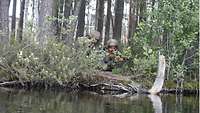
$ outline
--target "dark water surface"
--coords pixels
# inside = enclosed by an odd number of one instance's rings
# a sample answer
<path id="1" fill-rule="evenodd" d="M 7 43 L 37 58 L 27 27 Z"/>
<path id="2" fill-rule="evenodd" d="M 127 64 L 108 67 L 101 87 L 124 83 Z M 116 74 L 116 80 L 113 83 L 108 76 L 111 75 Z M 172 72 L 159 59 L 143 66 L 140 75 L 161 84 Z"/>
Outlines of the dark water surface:
<path id="1" fill-rule="evenodd" d="M 199 96 L 187 96 L 165 95 L 157 96 L 139 95 L 135 95 L 123 98 L 119 97 L 115 97 L 107 95 L 99 95 L 91 93 L 86 92 L 78 93 L 55 92 L 49 91 L 10 91 L 4 89 L 0 89 L 0 113 L 198 113 L 199 109 Z"/>

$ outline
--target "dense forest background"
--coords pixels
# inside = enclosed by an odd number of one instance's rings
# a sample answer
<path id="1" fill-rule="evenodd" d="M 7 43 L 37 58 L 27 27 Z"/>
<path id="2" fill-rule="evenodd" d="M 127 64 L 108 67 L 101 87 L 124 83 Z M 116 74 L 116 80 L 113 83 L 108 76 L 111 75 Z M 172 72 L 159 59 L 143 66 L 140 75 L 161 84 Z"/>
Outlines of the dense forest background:
<path id="1" fill-rule="evenodd" d="M 187 88 L 193 87 L 193 83 L 198 82 L 199 78 L 199 53 L 198 49 L 199 45 L 199 13 L 198 0 L 0 0 L 0 74 L 4 79 L 11 80 L 27 80 L 44 79 L 48 81 L 55 81 L 61 83 L 68 81 L 70 76 L 74 76 L 78 73 L 90 73 L 103 65 L 98 61 L 102 57 L 98 52 L 94 51 L 88 57 L 85 44 L 78 48 L 75 44 L 78 38 L 88 36 L 94 29 L 100 33 L 100 39 L 98 44 L 104 46 L 109 38 L 114 38 L 120 42 L 122 54 L 129 58 L 129 62 L 121 68 L 112 70 L 115 73 L 127 73 L 124 75 L 131 76 L 139 81 L 144 79 L 151 80 L 156 76 L 158 53 L 162 54 L 166 56 L 167 63 L 166 80 L 175 81 L 177 87 L 183 87 L 184 83 L 188 83 Z"/>

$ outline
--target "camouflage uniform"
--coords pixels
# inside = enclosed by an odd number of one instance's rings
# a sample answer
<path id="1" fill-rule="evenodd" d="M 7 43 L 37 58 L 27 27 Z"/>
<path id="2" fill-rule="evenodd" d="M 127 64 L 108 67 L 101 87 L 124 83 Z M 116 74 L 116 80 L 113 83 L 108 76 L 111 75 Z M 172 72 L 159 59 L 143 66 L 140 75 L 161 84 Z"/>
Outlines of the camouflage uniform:
<path id="1" fill-rule="evenodd" d="M 84 37 L 79 37 L 77 41 L 79 45 L 80 44 L 81 46 L 88 47 L 91 49 L 96 49 L 97 42 L 98 42 L 100 37 L 100 33 L 97 31 L 93 31 L 88 35 L 87 35 Z"/>
<path id="2" fill-rule="evenodd" d="M 103 60 L 106 65 L 104 68 L 105 71 L 112 71 L 112 69 L 121 67 L 124 63 L 124 62 L 126 59 L 126 58 L 122 56 L 122 55 L 118 50 L 118 43 L 115 39 L 112 39 L 108 40 L 106 47 L 107 51 L 106 50 L 106 54 Z M 112 52 L 109 52 L 109 47 L 111 46 L 115 46 L 116 48 L 116 50 Z"/>

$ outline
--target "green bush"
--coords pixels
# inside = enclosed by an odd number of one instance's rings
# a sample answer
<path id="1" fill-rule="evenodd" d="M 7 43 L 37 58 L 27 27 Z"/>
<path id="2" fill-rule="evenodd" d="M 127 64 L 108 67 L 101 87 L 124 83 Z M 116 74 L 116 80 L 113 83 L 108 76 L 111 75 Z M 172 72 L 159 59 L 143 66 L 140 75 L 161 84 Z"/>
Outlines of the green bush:
<path id="1" fill-rule="evenodd" d="M 100 61 L 103 55 L 96 51 L 89 48 L 87 44 L 84 45 L 80 44 L 74 44 L 70 45 L 70 46 L 58 41 L 54 40 L 49 40 L 45 46 L 42 46 L 38 44 L 33 41 L 25 41 L 21 43 L 20 44 L 15 42 L 16 43 L 9 45 L 11 46 L 4 47 L 6 46 L 1 46 L 0 52 L 2 53 L 0 57 L 0 70 L 5 74 L 0 76 L 3 76 L 8 80 L 32 81 L 35 80 L 45 80 L 55 82 L 62 84 L 69 81 L 72 77 L 79 75 L 91 75 L 95 73 L 95 70 L 101 68 L 101 63 Z"/>
<path id="2" fill-rule="evenodd" d="M 158 6 L 154 6 L 154 9 L 146 13 L 146 20 L 140 22 L 135 33 L 133 38 L 132 38 L 130 43 L 131 49 L 131 62 L 129 66 L 134 74 L 132 75 L 142 74 L 151 75 L 156 72 L 154 67 L 157 66 L 158 52 L 165 55 L 167 63 L 166 75 L 168 79 L 190 79 L 196 78 L 192 76 L 198 76 L 198 72 L 199 66 L 196 64 L 200 63 L 198 61 L 199 52 L 198 51 L 198 39 L 199 35 L 198 28 L 199 23 L 198 18 L 199 13 L 198 10 L 198 1 L 196 0 L 192 1 L 188 0 L 179 1 L 169 0 L 162 0 L 164 1 L 159 1 Z M 187 64 L 186 60 L 191 60 L 191 62 Z"/>

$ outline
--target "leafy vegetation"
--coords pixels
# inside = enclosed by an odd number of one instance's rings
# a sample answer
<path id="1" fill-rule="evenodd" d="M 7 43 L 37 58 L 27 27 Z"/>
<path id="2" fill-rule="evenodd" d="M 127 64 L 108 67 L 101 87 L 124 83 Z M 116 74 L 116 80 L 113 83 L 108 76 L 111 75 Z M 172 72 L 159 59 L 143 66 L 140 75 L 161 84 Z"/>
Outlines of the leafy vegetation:
<path id="1" fill-rule="evenodd" d="M 125 69 L 127 72 L 127 68 L 132 75 L 142 79 L 149 79 L 154 78 L 156 73 L 157 67 L 157 59 L 159 53 L 166 55 L 167 65 L 167 70 L 166 72 L 167 80 L 175 81 L 174 85 L 179 82 L 186 82 L 185 85 L 189 81 L 194 80 L 198 80 L 198 70 L 199 68 L 198 63 L 199 63 L 198 59 L 199 55 L 198 46 L 199 38 L 198 40 L 199 35 L 198 28 L 199 23 L 198 18 L 199 15 L 198 2 L 197 0 L 192 1 L 188 0 L 179 1 L 167 0 L 162 0 L 164 1 L 159 1 L 158 5 L 159 6 L 155 5 L 152 10 L 148 11 L 145 16 L 145 20 L 139 23 L 137 30 L 134 36 L 131 40 L 130 45 L 131 51 L 128 51 L 129 54 L 131 54 L 130 61 L 128 65 Z"/>
<path id="2" fill-rule="evenodd" d="M 71 1 L 69 9 L 65 9 L 61 1 L 54 1 L 58 6 L 54 7 L 50 6 L 44 8 L 37 8 L 42 12 L 39 16 L 39 26 L 35 25 L 34 18 L 30 21 L 26 22 L 26 29 L 23 30 L 23 38 L 19 40 L 14 36 L 10 38 L 9 44 L 7 44 L 8 38 L 10 36 L 4 37 L 0 32 L 1 37 L 6 38 L 5 43 L 0 43 L 0 76 L 6 80 L 32 81 L 35 80 L 44 80 L 61 84 L 68 82 L 73 77 L 77 75 L 93 75 L 96 70 L 100 70 L 105 67 L 102 61 L 105 54 L 103 50 L 95 50 L 89 47 L 89 43 L 84 37 L 84 33 L 87 34 L 92 29 L 89 27 L 95 27 L 101 36 L 98 43 L 103 40 L 102 38 L 104 21 L 102 15 L 97 20 L 93 21 L 93 15 L 85 14 L 86 1 L 82 1 L 82 8 L 85 10 L 76 11 L 79 3 L 75 3 L 75 1 Z M 169 80 L 169 87 L 175 87 L 180 83 L 184 83 L 183 87 L 189 88 L 194 86 L 195 88 L 197 83 L 191 85 L 190 81 L 199 81 L 198 73 L 199 69 L 199 53 L 198 48 L 199 38 L 199 9 L 197 0 L 173 0 L 151 1 L 151 6 L 145 3 L 136 0 L 137 5 L 142 5 L 135 7 L 129 7 L 134 12 L 129 12 L 130 25 L 128 30 L 129 38 L 128 46 L 121 49 L 121 55 L 125 56 L 129 59 L 121 66 L 112 70 L 113 73 L 127 75 L 136 81 L 143 82 L 146 86 L 151 85 L 156 75 L 157 67 L 158 54 L 162 54 L 165 55 L 167 62 L 166 79 Z M 123 13 L 121 13 L 124 5 L 120 3 L 120 0 L 115 1 L 116 8 L 116 17 L 120 17 L 115 19 L 113 33 L 113 38 L 115 38 L 119 41 L 121 40 L 121 29 L 128 26 L 121 26 L 123 17 Z M 102 9 L 104 4 L 101 0 L 101 7 L 96 4 L 98 6 L 96 10 L 98 16 L 99 15 L 104 13 Z M 108 11 L 108 18 L 111 18 L 113 12 Z M 87 15 L 88 23 L 87 27 L 86 24 L 84 20 Z M 126 4 L 132 5 L 134 1 L 130 0 L 130 4 L 126 2 Z M 42 0 L 44 6 L 47 2 L 47 0 Z M 104 37 L 105 42 L 111 37 Z M 111 34 L 108 29 L 106 34 L 110 35 Z M 19 28 L 23 28 L 23 23 L 19 26 Z M 112 26 L 108 25 L 107 27 L 109 30 Z M 55 15 L 50 11 L 55 10 Z M 134 20 L 134 15 L 139 20 Z M 98 25 L 90 26 L 89 23 Z M 48 12 L 50 13 L 45 13 L 45 8 Z M 86 27 L 88 31 L 83 31 Z M 89 20 L 89 15 L 91 16 L 91 20 Z M 69 13 L 73 11 L 73 15 Z M 88 12 L 90 8 L 88 5 Z M 1 29 L 7 28 L 6 26 Z M 12 29 L 16 32 L 15 28 Z M 89 5 L 91 3 L 87 1 Z M 75 5 L 71 7 L 73 3 Z M 122 34 L 123 36 L 126 32 Z"/>
<path id="3" fill-rule="evenodd" d="M 45 80 L 50 82 L 55 83 L 55 82 L 61 84 L 68 82 L 70 79 L 76 75 L 90 75 L 94 74 L 95 70 L 101 66 L 100 58 L 102 58 L 101 54 L 97 54 L 97 52 L 95 51 L 90 51 L 90 54 L 88 54 L 89 48 L 86 44 L 76 44 L 69 46 L 68 46 L 61 42 L 59 42 L 55 40 L 49 40 L 46 46 L 42 47 L 37 44 L 38 43 L 32 43 L 32 41 L 25 41 L 22 43 L 15 43 L 5 48 L 1 48 L 1 52 L 0 61 L 1 72 L 0 75 L 3 76 L 7 80 L 33 81 L 41 80 Z"/>

